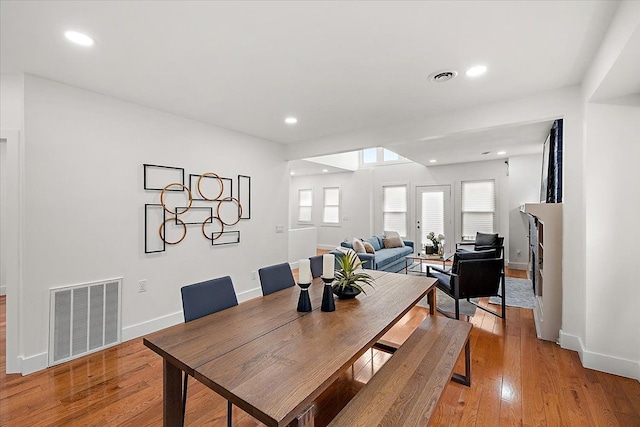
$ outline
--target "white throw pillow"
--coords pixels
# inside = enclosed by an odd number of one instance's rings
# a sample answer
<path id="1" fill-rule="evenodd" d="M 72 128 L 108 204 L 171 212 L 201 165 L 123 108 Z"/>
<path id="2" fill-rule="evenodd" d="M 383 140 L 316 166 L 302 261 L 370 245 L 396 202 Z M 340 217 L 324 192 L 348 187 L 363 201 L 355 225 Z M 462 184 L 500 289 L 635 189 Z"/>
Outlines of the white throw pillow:
<path id="1" fill-rule="evenodd" d="M 395 237 L 400 238 L 400 236 L 398 232 L 394 231 L 384 231 L 384 234 L 386 238 L 391 238 Z"/>
<path id="2" fill-rule="evenodd" d="M 356 253 L 366 253 L 366 250 L 362 241 L 356 238 L 354 238 L 352 242 L 352 244 L 353 248 Z"/>

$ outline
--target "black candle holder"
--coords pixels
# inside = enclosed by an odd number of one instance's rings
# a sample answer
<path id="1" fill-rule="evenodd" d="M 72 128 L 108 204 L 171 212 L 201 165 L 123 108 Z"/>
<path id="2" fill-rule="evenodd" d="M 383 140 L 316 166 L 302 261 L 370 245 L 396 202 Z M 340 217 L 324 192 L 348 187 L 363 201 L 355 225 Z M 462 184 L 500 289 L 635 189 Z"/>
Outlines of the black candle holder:
<path id="1" fill-rule="evenodd" d="M 308 312 L 312 311 L 312 308 L 308 290 L 309 286 L 310 288 L 311 283 L 306 284 L 298 283 L 298 285 L 301 289 L 301 290 L 298 302 L 297 311 L 302 312 Z"/>
<path id="2" fill-rule="evenodd" d="M 325 283 L 321 308 L 322 311 L 326 312 L 330 312 L 335 311 L 335 303 L 333 294 L 333 290 L 331 285 L 335 278 L 328 278 L 322 277 L 322 279 Z"/>

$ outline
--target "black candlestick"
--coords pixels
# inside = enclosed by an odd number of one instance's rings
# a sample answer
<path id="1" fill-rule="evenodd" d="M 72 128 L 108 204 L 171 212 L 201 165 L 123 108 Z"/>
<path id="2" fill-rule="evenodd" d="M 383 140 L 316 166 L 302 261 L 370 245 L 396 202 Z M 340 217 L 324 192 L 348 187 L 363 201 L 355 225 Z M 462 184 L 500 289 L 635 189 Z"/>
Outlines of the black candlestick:
<path id="1" fill-rule="evenodd" d="M 309 295 L 308 289 L 311 283 L 305 284 L 298 283 L 298 285 L 301 289 L 301 290 L 298 302 L 297 311 L 302 312 L 308 312 L 312 311 L 311 303 Z"/>
<path id="2" fill-rule="evenodd" d="M 326 312 L 330 312 L 335 311 L 335 303 L 331 284 L 335 278 L 326 278 L 322 277 L 322 279 L 325 283 L 321 308 L 322 311 Z"/>

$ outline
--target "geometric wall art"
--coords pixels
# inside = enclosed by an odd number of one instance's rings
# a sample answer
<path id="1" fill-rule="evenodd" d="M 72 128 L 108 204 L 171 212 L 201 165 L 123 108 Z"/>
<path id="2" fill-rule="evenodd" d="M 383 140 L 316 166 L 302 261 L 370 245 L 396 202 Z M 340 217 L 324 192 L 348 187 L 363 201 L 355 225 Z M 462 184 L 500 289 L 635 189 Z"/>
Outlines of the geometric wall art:
<path id="1" fill-rule="evenodd" d="M 240 231 L 231 229 L 242 220 L 251 219 L 251 177 L 239 174 L 235 186 L 232 178 L 223 177 L 212 171 L 196 174 L 189 174 L 186 183 L 184 168 L 158 165 L 144 164 L 143 190 L 159 192 L 158 203 L 145 204 L 144 224 L 145 254 L 165 252 L 168 246 L 177 245 L 187 237 L 188 230 L 193 227 L 201 229 L 197 232 L 213 246 L 227 245 L 240 243 Z M 237 190 L 234 197 L 234 186 Z"/>

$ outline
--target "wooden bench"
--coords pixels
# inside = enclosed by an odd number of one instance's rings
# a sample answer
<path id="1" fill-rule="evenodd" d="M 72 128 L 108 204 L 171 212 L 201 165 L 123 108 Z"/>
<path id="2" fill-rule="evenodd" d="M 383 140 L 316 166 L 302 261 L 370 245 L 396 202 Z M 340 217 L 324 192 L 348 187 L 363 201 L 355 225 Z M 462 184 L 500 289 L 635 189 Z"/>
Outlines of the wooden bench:
<path id="1" fill-rule="evenodd" d="M 472 325 L 468 323 L 443 317 L 429 316 L 421 324 L 384 365 L 333 420 L 328 426 L 335 427 L 344 426 L 348 427 L 393 426 L 427 426 L 447 384 L 451 380 L 470 386 L 470 351 L 469 336 Z M 454 366 L 464 347 L 465 351 L 465 375 L 453 374 Z"/>

